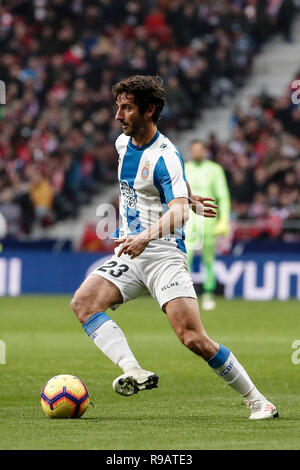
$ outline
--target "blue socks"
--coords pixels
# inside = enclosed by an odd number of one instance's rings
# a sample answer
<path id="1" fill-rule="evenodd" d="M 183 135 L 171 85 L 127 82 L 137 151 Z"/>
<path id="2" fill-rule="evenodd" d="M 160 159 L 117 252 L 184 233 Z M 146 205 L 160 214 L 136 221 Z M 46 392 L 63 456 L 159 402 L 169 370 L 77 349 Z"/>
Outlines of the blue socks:
<path id="1" fill-rule="evenodd" d="M 82 324 L 82 326 L 85 331 L 88 335 L 89 336 L 91 336 L 93 332 L 97 329 L 104 323 L 112 319 L 108 316 L 107 316 L 105 312 L 98 312 L 90 317 L 86 322 Z"/>
<path id="2" fill-rule="evenodd" d="M 215 369 L 221 367 L 227 360 L 230 354 L 230 350 L 229 350 L 224 346 L 221 344 L 220 343 L 220 347 L 217 353 L 211 358 L 207 361 L 209 366 Z"/>

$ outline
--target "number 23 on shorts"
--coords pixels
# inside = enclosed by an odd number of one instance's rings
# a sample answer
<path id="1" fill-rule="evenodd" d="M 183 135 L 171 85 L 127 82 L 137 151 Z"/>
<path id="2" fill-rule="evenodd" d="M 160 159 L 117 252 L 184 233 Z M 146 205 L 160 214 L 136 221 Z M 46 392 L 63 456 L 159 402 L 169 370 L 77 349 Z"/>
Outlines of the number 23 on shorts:
<path id="1" fill-rule="evenodd" d="M 97 270 L 99 271 L 106 272 L 112 276 L 116 278 L 119 278 L 124 273 L 128 271 L 129 270 L 129 266 L 123 263 L 124 264 L 119 264 L 115 261 L 111 261 L 107 263 L 106 263 Z M 110 268 L 115 268 L 117 265 L 117 269 L 112 269 Z"/>

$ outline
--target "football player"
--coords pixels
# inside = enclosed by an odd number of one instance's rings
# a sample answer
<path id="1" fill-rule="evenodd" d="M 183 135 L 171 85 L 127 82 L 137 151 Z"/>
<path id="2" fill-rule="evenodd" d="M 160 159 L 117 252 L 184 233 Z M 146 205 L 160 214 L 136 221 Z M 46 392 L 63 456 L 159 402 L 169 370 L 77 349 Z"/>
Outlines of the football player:
<path id="1" fill-rule="evenodd" d="M 178 149 L 169 139 L 158 131 L 157 124 L 165 103 L 165 94 L 160 78 L 150 76 L 133 76 L 118 83 L 112 88 L 117 106 L 116 118 L 121 124 L 123 133 L 116 139 L 116 147 L 119 155 L 120 209 L 122 224 L 115 235 L 118 239 L 118 245 L 112 258 L 90 274 L 75 293 L 71 305 L 84 330 L 102 352 L 121 368 L 123 373 L 113 381 L 113 389 L 122 396 L 129 396 L 140 391 L 157 387 L 158 377 L 155 373 L 142 369 L 130 348 L 124 334 L 115 322 L 107 315 L 106 311 L 139 296 L 146 288 L 159 304 L 181 342 L 193 352 L 202 358 L 215 373 L 244 398 L 251 412 L 250 419 L 263 419 L 279 416 L 276 407 L 261 394 L 231 351 L 208 336 L 201 320 L 197 298 L 188 269 L 184 239 L 184 225 L 189 216 L 190 203 L 195 210 L 200 204 L 202 215 L 214 218 L 216 206 L 207 199 L 191 195 L 185 176 L 183 159 Z"/>
<path id="2" fill-rule="evenodd" d="M 201 257 L 204 268 L 204 275 L 202 305 L 202 310 L 213 310 L 215 306 L 214 294 L 216 286 L 216 276 L 214 267 L 216 244 L 218 236 L 225 236 L 229 233 L 230 209 L 230 196 L 224 171 L 220 165 L 208 159 L 208 152 L 203 142 L 199 140 L 194 140 L 190 145 L 191 160 L 185 163 L 185 167 L 186 175 L 193 193 L 205 194 L 215 199 L 218 205 L 218 213 L 216 218 L 207 218 L 204 222 L 204 227 L 203 234 L 198 232 L 199 218 L 192 212 L 186 227 L 186 236 L 187 258 L 190 271 L 192 270 L 195 251 L 201 244 Z"/>

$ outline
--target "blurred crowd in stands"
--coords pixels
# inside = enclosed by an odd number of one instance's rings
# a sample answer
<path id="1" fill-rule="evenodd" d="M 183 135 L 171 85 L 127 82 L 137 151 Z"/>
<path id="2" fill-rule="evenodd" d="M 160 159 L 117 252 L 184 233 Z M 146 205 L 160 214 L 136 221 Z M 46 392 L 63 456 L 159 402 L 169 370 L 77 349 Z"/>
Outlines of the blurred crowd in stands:
<path id="1" fill-rule="evenodd" d="M 292 41 L 291 29 L 294 7 L 292 0 L 135 0 L 11 0 L 0 2 L 0 79 L 6 83 L 6 105 L 0 107 L 0 210 L 8 220 L 9 234 L 15 236 L 30 234 L 36 224 L 46 227 L 69 217 L 77 217 L 80 205 L 88 202 L 105 184 L 116 181 L 117 155 L 113 144 L 120 131 L 119 125 L 114 119 L 114 106 L 110 87 L 119 79 L 132 74 L 158 74 L 163 77 L 167 95 L 167 104 L 160 122 L 162 132 L 191 128 L 204 107 L 228 102 L 250 73 L 253 56 L 274 33 L 281 33 L 285 41 Z M 227 168 L 233 198 L 240 202 L 233 206 L 234 217 L 259 217 L 275 200 L 279 200 L 278 212 L 285 213 L 299 196 L 294 187 L 299 180 L 299 142 L 297 138 L 300 111 L 291 107 L 286 97 L 273 102 L 265 98 L 255 98 L 247 111 L 237 109 L 233 119 L 236 124 L 231 143 L 222 147 L 212 135 L 209 144 L 214 158 Z M 282 175 L 287 190 L 279 193 L 278 174 Z M 295 137 L 286 138 L 284 130 L 291 132 Z"/>
<path id="2" fill-rule="evenodd" d="M 275 237 L 281 233 L 286 241 L 300 241 L 300 104 L 293 104 L 291 99 L 293 90 L 291 83 L 280 97 L 274 98 L 264 93 L 253 98 L 245 109 L 237 106 L 231 120 L 232 130 L 231 137 L 227 143 L 220 144 L 215 135 L 211 135 L 207 143 L 211 158 L 221 164 L 227 175 L 232 201 L 232 220 L 254 220 L 261 223 L 261 229 L 259 235 L 263 234 Z M 295 79 L 300 80 L 300 70 Z M 300 89 L 298 85 L 298 98 L 300 94 Z"/>

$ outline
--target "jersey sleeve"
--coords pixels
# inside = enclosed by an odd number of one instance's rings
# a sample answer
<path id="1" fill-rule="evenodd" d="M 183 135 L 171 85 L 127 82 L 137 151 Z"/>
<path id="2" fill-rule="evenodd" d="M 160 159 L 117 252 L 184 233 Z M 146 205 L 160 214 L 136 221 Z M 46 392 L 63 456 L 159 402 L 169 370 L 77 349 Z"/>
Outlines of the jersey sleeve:
<path id="1" fill-rule="evenodd" d="M 160 157 L 157 162 L 154 172 L 154 183 L 160 193 L 162 201 L 167 203 L 176 198 L 184 197 L 188 199 L 188 191 L 186 181 L 183 161 L 180 154 L 174 151 Z"/>

